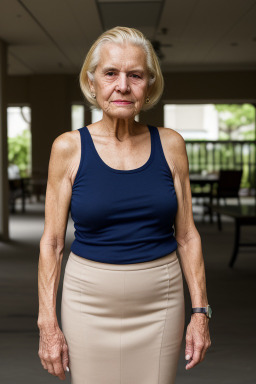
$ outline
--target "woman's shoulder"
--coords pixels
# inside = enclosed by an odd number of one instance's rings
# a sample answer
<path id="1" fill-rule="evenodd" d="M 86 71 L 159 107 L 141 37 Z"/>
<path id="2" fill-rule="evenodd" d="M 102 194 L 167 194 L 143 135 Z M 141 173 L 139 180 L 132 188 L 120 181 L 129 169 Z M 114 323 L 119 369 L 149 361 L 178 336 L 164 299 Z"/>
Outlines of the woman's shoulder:
<path id="1" fill-rule="evenodd" d="M 60 169 L 62 174 L 64 174 L 72 180 L 73 180 L 73 176 L 77 169 L 79 165 L 80 157 L 81 153 L 80 134 L 77 129 L 73 131 L 68 131 L 61 134 L 55 138 L 52 144 L 51 153 L 51 162 L 56 169 Z"/>
<path id="2" fill-rule="evenodd" d="M 171 128 L 159 127 L 157 127 L 161 138 L 162 143 L 170 149 L 172 149 L 176 151 L 179 151 L 185 147 L 185 141 L 181 134 L 178 133 L 178 132 Z"/>
<path id="3" fill-rule="evenodd" d="M 158 127 L 159 132 L 162 145 L 165 156 L 168 164 L 173 174 L 174 179 L 177 173 L 179 174 L 186 170 L 188 165 L 187 163 L 187 159 L 186 146 L 184 138 L 177 132 L 174 129 L 162 127 Z"/>
<path id="4" fill-rule="evenodd" d="M 79 147 L 80 141 L 80 135 L 77 129 L 73 131 L 68 131 L 61 134 L 57 136 L 54 140 L 52 144 L 52 150 L 56 151 L 60 155 L 61 155 L 66 158 L 67 157 L 72 156 L 73 153 L 74 155 L 74 151 Z"/>

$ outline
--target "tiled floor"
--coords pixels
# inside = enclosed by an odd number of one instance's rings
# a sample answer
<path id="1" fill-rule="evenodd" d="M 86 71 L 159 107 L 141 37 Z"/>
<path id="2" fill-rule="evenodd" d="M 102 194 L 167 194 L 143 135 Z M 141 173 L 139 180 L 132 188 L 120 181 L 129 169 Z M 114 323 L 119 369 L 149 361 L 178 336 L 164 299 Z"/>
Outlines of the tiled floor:
<path id="1" fill-rule="evenodd" d="M 213 317 L 210 323 L 210 328 L 212 344 L 203 362 L 189 371 L 185 371 L 184 342 L 180 356 L 176 384 L 256 384 L 255 366 L 256 324 L 256 303 L 255 299 L 256 285 L 256 250 L 253 248 L 241 251 L 233 269 L 228 268 L 228 264 L 232 250 L 234 230 L 233 222 L 229 219 L 224 221 L 222 233 L 218 231 L 216 223 L 212 225 L 207 222 L 195 222 L 201 235 L 206 272 L 208 299 L 213 309 Z M 18 212 L 10 216 L 10 231 L 11 241 L 7 243 L 0 243 L 0 283 L 1 287 L 0 298 L 1 305 L 0 328 L 1 335 L 0 352 L 0 384 L 45 384 L 56 383 L 59 379 L 51 375 L 43 369 L 37 354 L 38 348 L 38 331 L 36 323 L 38 307 L 37 284 L 37 273 L 39 249 L 39 242 L 43 232 L 44 224 L 43 202 L 29 205 L 26 214 Z M 63 274 L 73 236 L 73 223 L 70 218 L 67 230 L 65 253 L 62 268 L 61 282 L 59 288 L 57 307 L 60 322 L 60 303 Z M 255 242 L 255 227 L 243 228 L 242 237 Z M 186 306 L 186 325 L 188 324 L 191 305 L 186 284 L 184 279 Z M 195 220 L 200 220 L 200 211 L 195 209 Z M 65 383 L 70 383 L 70 378 L 68 374 Z M 132 384 L 147 384 L 145 383 L 128 383 Z"/>

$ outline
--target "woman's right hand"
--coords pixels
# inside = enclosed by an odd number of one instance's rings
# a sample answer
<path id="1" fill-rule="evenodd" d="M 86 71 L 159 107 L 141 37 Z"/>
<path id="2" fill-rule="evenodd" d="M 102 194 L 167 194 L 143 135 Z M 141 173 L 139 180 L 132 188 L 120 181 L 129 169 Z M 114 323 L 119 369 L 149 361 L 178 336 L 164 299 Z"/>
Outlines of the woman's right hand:
<path id="1" fill-rule="evenodd" d="M 69 365 L 68 347 L 63 333 L 58 326 L 54 328 L 40 328 L 40 334 L 39 349 L 38 354 L 41 360 L 44 369 L 47 369 L 49 373 L 55 376 L 58 376 L 60 380 L 65 380 L 65 373 L 66 369 Z"/>

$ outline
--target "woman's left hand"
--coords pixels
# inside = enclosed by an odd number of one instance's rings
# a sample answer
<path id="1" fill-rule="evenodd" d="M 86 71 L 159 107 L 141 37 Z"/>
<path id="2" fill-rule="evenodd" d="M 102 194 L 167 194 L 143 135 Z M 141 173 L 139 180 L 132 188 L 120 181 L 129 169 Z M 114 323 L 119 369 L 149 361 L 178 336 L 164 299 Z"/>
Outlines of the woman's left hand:
<path id="1" fill-rule="evenodd" d="M 209 320 L 204 314 L 198 313 L 194 313 L 191 317 L 190 323 L 188 324 L 186 334 L 186 339 L 185 358 L 189 362 L 185 365 L 187 370 L 193 367 L 198 364 L 204 360 L 207 349 L 211 346 L 211 342 L 209 332 Z"/>

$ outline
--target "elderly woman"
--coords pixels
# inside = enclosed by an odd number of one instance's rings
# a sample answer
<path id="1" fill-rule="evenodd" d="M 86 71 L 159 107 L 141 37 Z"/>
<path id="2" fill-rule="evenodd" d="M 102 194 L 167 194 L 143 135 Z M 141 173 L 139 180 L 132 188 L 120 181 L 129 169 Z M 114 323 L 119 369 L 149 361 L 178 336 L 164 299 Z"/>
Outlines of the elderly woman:
<path id="1" fill-rule="evenodd" d="M 39 270 L 39 308 L 38 325 L 40 333 L 39 357 L 44 368 L 53 375 L 65 380 L 65 371 L 70 371 L 72 384 L 169 384 L 174 383 L 185 325 L 185 312 L 182 269 L 189 289 L 192 307 L 191 318 L 186 331 L 186 346 L 185 350 L 186 370 L 203 361 L 207 350 L 211 344 L 208 325 L 211 310 L 207 300 L 205 270 L 200 237 L 193 220 L 188 163 L 184 139 L 172 129 L 138 123 L 135 118 L 140 112 L 153 107 L 161 96 L 163 89 L 163 79 L 157 58 L 150 43 L 139 30 L 123 27 L 117 27 L 103 33 L 92 46 L 84 62 L 80 75 L 80 84 L 85 97 L 93 105 L 103 110 L 102 120 L 71 132 L 65 132 L 54 140 L 50 157 L 45 209 L 45 228 L 40 243 Z M 66 229 L 70 205 L 75 228 L 75 239 L 72 244 L 64 275 L 61 309 L 61 331 L 56 314 L 56 298 L 64 249 Z"/>

